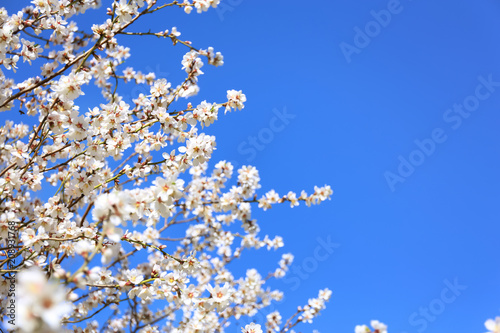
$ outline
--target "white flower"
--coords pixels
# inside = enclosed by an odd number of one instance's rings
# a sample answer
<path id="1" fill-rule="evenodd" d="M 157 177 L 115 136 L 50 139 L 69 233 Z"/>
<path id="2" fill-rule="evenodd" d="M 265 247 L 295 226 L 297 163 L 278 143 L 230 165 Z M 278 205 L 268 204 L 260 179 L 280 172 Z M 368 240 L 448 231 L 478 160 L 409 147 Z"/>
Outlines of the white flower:
<path id="1" fill-rule="evenodd" d="M 214 51 L 213 47 L 209 47 L 207 51 L 207 56 L 209 64 L 213 65 L 217 67 L 223 65 L 224 63 L 222 54 L 220 52 L 216 52 L 214 56 Z"/>
<path id="2" fill-rule="evenodd" d="M 382 323 L 377 320 L 372 320 L 370 323 L 370 324 L 374 330 L 375 330 L 379 333 L 387 333 L 387 325 L 386 325 Z"/>
<path id="3" fill-rule="evenodd" d="M 214 149 L 215 143 L 215 137 L 206 135 L 203 132 L 199 135 L 191 138 L 190 137 L 186 143 L 186 146 L 182 146 L 178 148 L 179 152 L 186 154 L 189 159 L 192 159 L 192 165 L 196 166 L 209 160 Z"/>
<path id="4" fill-rule="evenodd" d="M 199 53 L 195 51 L 189 51 L 189 52 L 185 54 L 181 63 L 182 63 L 183 67 L 181 68 L 187 71 L 185 72 L 194 76 L 197 76 L 204 73 L 199 69 L 203 66 L 203 63 L 199 57 Z"/>
<path id="5" fill-rule="evenodd" d="M 188 288 L 184 290 L 183 296 L 183 300 L 184 304 L 189 305 L 194 304 L 196 300 L 200 293 L 199 292 L 194 285 L 190 284 Z"/>
<path id="6" fill-rule="evenodd" d="M 176 27 L 172 27 L 171 32 L 171 34 L 175 36 L 176 37 L 180 36 L 181 34 L 182 33 L 178 32 Z"/>
<path id="7" fill-rule="evenodd" d="M 325 301 L 328 301 L 330 298 L 332 294 L 332 291 L 327 288 L 326 289 L 320 290 L 319 293 L 319 298 L 320 298 Z"/>
<path id="8" fill-rule="evenodd" d="M 290 205 L 292 208 L 299 205 L 299 203 L 295 193 L 291 191 L 289 191 L 288 195 L 287 193 L 287 198 L 290 202 Z"/>
<path id="9" fill-rule="evenodd" d="M 371 332 L 369 328 L 365 325 L 357 325 L 355 328 L 355 333 L 367 333 Z"/>
<path id="10" fill-rule="evenodd" d="M 208 103 L 204 100 L 193 112 L 193 117 L 199 121 L 201 123 L 202 127 L 211 125 L 216 119 L 217 121 L 217 115 L 219 107 L 218 105 L 214 103 L 215 104 Z"/>
<path id="11" fill-rule="evenodd" d="M 164 79 L 160 79 L 160 80 L 155 81 L 154 85 L 151 87 L 150 91 L 153 97 L 157 98 L 166 96 L 172 84 L 166 81 L 168 80 Z"/>
<path id="12" fill-rule="evenodd" d="M 124 192 L 113 191 L 113 192 L 100 195 L 97 199 L 95 203 L 95 207 L 93 213 L 94 220 L 99 221 L 105 220 L 109 219 L 115 226 L 120 224 L 129 217 L 132 210 L 131 204 L 130 202 L 131 196 Z"/>
<path id="13" fill-rule="evenodd" d="M 17 307 L 19 314 L 19 320 L 16 320 L 16 324 L 20 327 L 23 332 L 40 332 L 47 331 L 48 327 L 53 332 L 59 331 L 61 318 L 72 310 L 72 305 L 68 302 L 66 297 L 67 293 L 61 285 L 48 282 L 44 274 L 38 267 L 34 266 L 26 270 L 21 271 L 18 276 L 19 286 L 19 295 Z"/>
<path id="14" fill-rule="evenodd" d="M 242 328 L 242 333 L 263 333 L 263 331 L 260 324 L 251 323 L 251 324 L 246 325 L 245 328 Z"/>
<path id="15" fill-rule="evenodd" d="M 211 299 L 210 299 L 213 304 L 217 306 L 218 310 L 221 311 L 229 304 L 230 298 L 233 292 L 232 289 L 228 283 L 225 283 L 223 287 L 218 286 L 218 284 L 215 288 L 210 285 L 207 286 L 207 290 L 209 291 L 211 295 Z"/>
<path id="16" fill-rule="evenodd" d="M 23 62 L 27 60 L 31 65 L 31 60 L 35 60 L 38 56 L 38 53 L 40 53 L 44 50 L 33 42 L 25 40 L 26 39 L 22 39 L 23 48 L 22 49 L 21 54 L 23 57 Z"/>
<path id="17" fill-rule="evenodd" d="M 136 269 L 133 269 L 129 271 L 127 275 L 129 280 L 132 284 L 136 285 L 140 283 L 144 280 L 144 276 L 138 273 L 140 272 Z"/>
<path id="18" fill-rule="evenodd" d="M 382 323 L 377 320 L 372 320 L 370 323 L 373 329 L 373 332 L 380 333 L 387 333 L 387 325 L 386 325 Z M 368 326 L 364 325 L 357 325 L 355 328 L 355 333 L 368 333 L 372 332 Z"/>
<path id="19" fill-rule="evenodd" d="M 115 11 L 118 17 L 120 18 L 121 22 L 126 23 L 131 21 L 133 16 L 136 12 L 135 6 L 130 5 L 124 0 L 120 0 L 119 4 L 114 4 L 116 9 Z"/>
<path id="20" fill-rule="evenodd" d="M 87 82 L 85 78 L 84 74 L 78 73 L 80 74 L 75 74 L 71 73 L 70 75 L 66 76 L 61 76 L 60 80 L 54 85 L 53 84 L 53 89 L 59 99 L 65 102 L 67 101 L 71 101 L 84 94 L 81 89 L 81 85 Z"/>
<path id="21" fill-rule="evenodd" d="M 232 90 L 228 90 L 227 93 L 228 102 L 226 104 L 226 112 L 231 110 L 231 108 L 237 109 L 240 110 L 245 107 L 243 103 L 246 102 L 246 98 L 245 93 L 244 95 L 240 89 L 240 91 Z"/>
<path id="22" fill-rule="evenodd" d="M 485 322 L 485 326 L 488 330 L 488 332 L 486 333 L 500 333 L 500 317 L 496 317 L 495 320 L 491 319 L 489 319 Z"/>
<path id="23" fill-rule="evenodd" d="M 93 244 L 89 241 L 85 239 L 77 242 L 75 246 L 75 251 L 76 253 L 85 257 L 87 257 L 95 248 L 94 244 Z"/>

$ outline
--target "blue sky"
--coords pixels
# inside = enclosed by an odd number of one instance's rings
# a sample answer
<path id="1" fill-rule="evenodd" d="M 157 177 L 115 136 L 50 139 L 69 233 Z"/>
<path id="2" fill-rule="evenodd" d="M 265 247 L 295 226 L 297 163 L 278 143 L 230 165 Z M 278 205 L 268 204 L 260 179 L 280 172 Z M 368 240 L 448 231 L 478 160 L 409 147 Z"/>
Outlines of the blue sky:
<path id="1" fill-rule="evenodd" d="M 264 191 L 274 188 L 279 194 L 304 189 L 310 193 L 315 185 L 330 184 L 335 192 L 331 201 L 309 208 L 274 207 L 269 211 L 256 213 L 263 234 L 283 235 L 286 247 L 268 256 L 264 251 L 250 253 L 244 264 L 272 269 L 282 253 L 291 252 L 295 255 L 294 272 L 288 280 L 272 284 L 286 292 L 285 301 L 276 306 L 285 318 L 325 286 L 334 292 L 328 307 L 313 325 L 305 324 L 297 328 L 303 332 L 353 332 L 355 325 L 378 319 L 389 325 L 390 333 L 484 332 L 484 320 L 500 315 L 500 226 L 500 192 L 500 136 L 498 131 L 500 100 L 500 4 L 495 1 L 341 1 L 320 0 L 309 3 L 301 1 L 222 0 L 221 8 L 200 15 L 173 9 L 158 14 L 155 20 L 144 20 L 134 31 L 178 28 L 183 37 L 202 49 L 211 46 L 224 55 L 225 66 L 217 68 L 204 66 L 205 75 L 200 78 L 201 93 L 192 101 L 224 101 L 227 89 L 243 90 L 248 100 L 243 111 L 229 113 L 205 131 L 217 137 L 217 150 L 212 161 L 227 159 L 238 165 L 253 164 L 259 169 Z M 123 37 L 120 41 L 132 48 L 128 64 L 143 72 L 153 71 L 175 83 L 183 79 L 180 61 L 186 50 L 181 46 L 173 47 L 168 40 Z M 337 244 L 326 257 L 316 249 L 328 240 Z M 137 94 L 141 87 L 130 87 L 130 96 Z M 1 4 L 13 8 L 14 0 Z"/>
<path id="2" fill-rule="evenodd" d="M 290 190 L 310 189 L 315 185 L 330 184 L 335 191 L 331 202 L 310 209 L 281 207 L 258 215 L 263 231 L 284 236 L 287 251 L 294 252 L 298 268 L 312 270 L 318 238 L 328 238 L 340 245 L 305 278 L 298 273 L 291 276 L 301 278 L 300 287 L 284 282 L 281 287 L 288 294 L 282 306 L 284 317 L 323 287 L 332 288 L 333 296 L 327 309 L 313 325 L 299 328 L 304 332 L 352 332 L 354 326 L 376 318 L 388 324 L 390 332 L 484 332 L 484 320 L 500 314 L 498 243 L 500 140 L 498 133 L 500 90 L 487 84 L 477 92 L 491 95 L 482 101 L 475 94 L 484 79 L 500 83 L 500 39 L 499 6 L 497 2 L 442 1 L 438 3 L 425 1 L 318 1 L 308 5 L 302 2 L 222 1 L 233 10 L 211 12 L 201 16 L 172 16 L 171 22 L 197 44 L 208 43 L 224 54 L 226 65 L 208 73 L 201 83 L 203 96 L 219 96 L 226 87 L 244 90 L 249 100 L 244 111 L 223 117 L 213 129 L 218 139 L 218 157 L 256 165 L 260 171 L 265 189 L 275 188 L 281 195 Z M 276 110 L 284 109 L 294 117 L 252 160 L 249 153 L 240 154 L 237 148 L 251 136 L 266 138 Z M 345 43 L 355 47 L 356 27 L 371 34 L 369 44 L 359 43 L 358 52 L 347 57 L 341 46 Z M 419 164 L 403 174 L 405 182 L 387 183 L 387 171 L 397 176 L 401 157 Z M 378 30 L 372 21 L 392 9 L 390 22 Z M 464 101 L 472 111 L 466 119 L 453 109 Z M 416 143 L 426 143 L 427 155 Z"/>

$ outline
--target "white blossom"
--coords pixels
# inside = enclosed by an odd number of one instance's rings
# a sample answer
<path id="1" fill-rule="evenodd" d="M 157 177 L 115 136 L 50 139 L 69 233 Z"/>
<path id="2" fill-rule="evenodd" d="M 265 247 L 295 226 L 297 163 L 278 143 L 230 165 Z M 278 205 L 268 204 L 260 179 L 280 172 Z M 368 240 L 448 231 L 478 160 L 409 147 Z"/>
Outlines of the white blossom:
<path id="1" fill-rule="evenodd" d="M 61 329 L 60 320 L 72 310 L 72 306 L 67 300 L 67 293 L 62 285 L 52 282 L 48 282 L 44 273 L 36 267 L 21 271 L 18 275 L 18 293 L 19 295 L 16 306 L 19 317 L 16 323 L 25 332 L 59 332 Z"/>

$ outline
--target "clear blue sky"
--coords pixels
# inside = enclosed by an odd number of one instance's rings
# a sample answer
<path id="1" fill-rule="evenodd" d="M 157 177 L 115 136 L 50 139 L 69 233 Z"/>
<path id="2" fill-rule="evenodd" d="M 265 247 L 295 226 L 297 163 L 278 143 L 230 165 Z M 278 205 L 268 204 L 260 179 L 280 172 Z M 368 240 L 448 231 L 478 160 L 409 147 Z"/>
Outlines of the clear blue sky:
<path id="1" fill-rule="evenodd" d="M 205 75 L 200 78 L 201 93 L 192 101 L 224 101 L 227 89 L 243 90 L 248 99 L 244 110 L 225 115 L 206 132 L 216 135 L 218 149 L 212 161 L 227 159 L 238 165 L 253 164 L 260 170 L 264 191 L 274 188 L 279 194 L 304 189 L 310 193 L 314 185 L 330 184 L 335 192 L 331 201 L 311 208 L 276 207 L 269 211 L 257 214 L 263 234 L 283 235 L 286 247 L 274 253 L 251 252 L 244 265 L 259 265 L 264 273 L 273 268 L 283 252 L 295 254 L 295 272 L 287 280 L 272 285 L 285 291 L 286 301 L 276 306 L 285 318 L 325 286 L 334 292 L 328 307 L 313 325 L 304 324 L 297 329 L 303 332 L 353 332 L 355 325 L 378 319 L 389 325 L 390 333 L 484 332 L 484 320 L 500 315 L 500 192 L 500 115 L 500 4 L 496 1 L 386 1 L 293 1 L 223 0 L 220 9 L 206 13 L 185 15 L 181 10 L 170 10 L 156 16 L 157 20 L 142 21 L 142 28 L 154 31 L 177 27 L 184 38 L 203 48 L 211 46 L 224 55 L 225 66 L 218 68 L 204 66 Z M 185 48 L 152 37 L 141 40 L 125 37 L 120 40 L 132 48 L 129 64 L 144 72 L 153 71 L 176 84 L 184 77 L 180 63 Z M 339 244 L 329 256 L 318 255 L 319 238 Z M 130 96 L 141 89 L 130 87 Z M 286 120 L 276 120 L 276 111 Z M 7 0 L 8 8 L 16 2 Z"/>

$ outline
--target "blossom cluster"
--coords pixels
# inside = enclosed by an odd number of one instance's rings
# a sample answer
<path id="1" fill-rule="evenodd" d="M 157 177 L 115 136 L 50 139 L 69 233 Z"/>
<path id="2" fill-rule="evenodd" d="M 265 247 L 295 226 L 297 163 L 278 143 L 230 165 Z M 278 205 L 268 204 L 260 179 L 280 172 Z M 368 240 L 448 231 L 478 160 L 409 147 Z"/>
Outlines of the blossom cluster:
<path id="1" fill-rule="evenodd" d="M 321 310 L 325 308 L 325 302 L 329 301 L 332 293 L 328 288 L 323 290 L 320 290 L 317 298 L 309 299 L 307 305 L 298 307 L 296 313 L 287 320 L 282 327 L 283 322 L 282 317 L 279 311 L 274 311 L 266 316 L 266 321 L 265 326 L 266 332 L 286 332 L 295 333 L 294 327 L 300 323 L 305 322 L 311 323 L 314 317 L 318 316 Z M 251 323 L 242 328 L 242 333 L 262 333 L 263 331 L 260 324 Z"/>
<path id="2" fill-rule="evenodd" d="M 200 93 L 199 83 L 204 63 L 217 67 L 224 64 L 224 57 L 212 47 L 199 49 L 180 37 L 182 33 L 175 27 L 157 32 L 137 32 L 131 29 L 136 21 L 166 9 L 201 13 L 217 6 L 220 0 L 188 0 L 160 4 L 155 0 L 115 0 L 104 9 L 106 18 L 86 31 L 79 26 L 83 13 L 101 8 L 100 0 L 33 0 L 29 6 L 13 14 L 0 7 L 0 109 L 7 118 L 18 112 L 19 123 L 8 119 L 0 129 L 0 248 L 0 272 L 4 277 L 17 275 L 18 312 L 14 325 L 19 332 L 213 332 L 234 331 L 234 322 L 244 316 L 252 317 L 275 301 L 283 299 L 283 292 L 269 287 L 267 280 L 286 276 L 294 255 L 284 254 L 273 271 L 263 274 L 255 268 L 248 268 L 241 277 L 227 267 L 249 249 L 279 249 L 285 245 L 282 236 L 263 234 L 251 208 L 270 209 L 273 205 L 284 203 L 296 208 L 303 201 L 308 207 L 331 198 L 330 186 L 314 187 L 313 194 L 289 192 L 281 197 L 273 189 L 260 195 L 261 181 L 258 170 L 247 164 L 237 169 L 228 161 L 211 162 L 217 139 L 201 131 L 218 120 L 221 107 L 226 112 L 244 109 L 247 98 L 241 90 L 228 89 L 224 101 L 203 101 L 197 105 L 184 101 Z M 149 36 L 168 40 L 187 50 L 178 67 L 185 72 L 185 79 L 176 83 L 124 64 L 133 51 L 122 42 L 129 38 L 153 38 Z M 266 331 L 290 330 L 300 323 L 309 323 L 321 313 L 332 292 L 325 288 L 287 320 L 277 310 L 266 317 Z M 147 92 L 130 101 L 124 95 L 123 86 L 130 83 L 148 85 Z M 0 285 L 0 315 L 6 319 L 9 289 L 7 278 Z M 7 240 L 13 232 L 16 239 L 13 267 L 7 266 Z M 263 332 L 259 323 L 240 328 L 245 332 Z M 96 97 L 89 85 L 94 85 L 101 94 Z M 91 108 L 81 108 L 77 102 L 85 101 Z M 107 319 L 101 323 L 94 319 L 103 314 Z M 32 77 L 23 77 L 25 66 Z"/>

